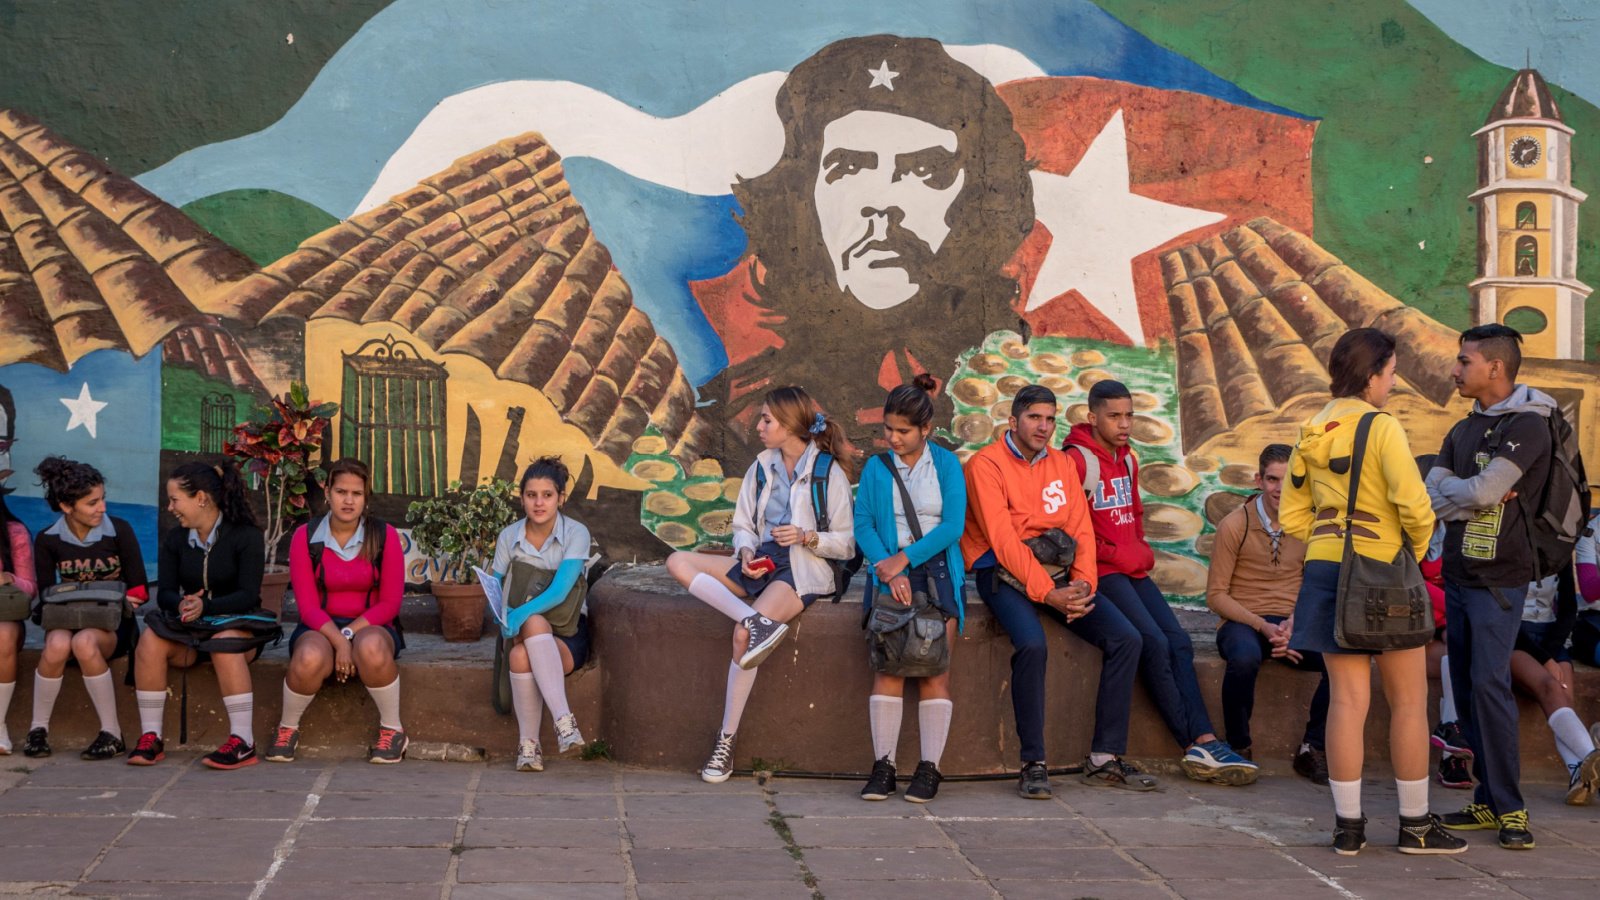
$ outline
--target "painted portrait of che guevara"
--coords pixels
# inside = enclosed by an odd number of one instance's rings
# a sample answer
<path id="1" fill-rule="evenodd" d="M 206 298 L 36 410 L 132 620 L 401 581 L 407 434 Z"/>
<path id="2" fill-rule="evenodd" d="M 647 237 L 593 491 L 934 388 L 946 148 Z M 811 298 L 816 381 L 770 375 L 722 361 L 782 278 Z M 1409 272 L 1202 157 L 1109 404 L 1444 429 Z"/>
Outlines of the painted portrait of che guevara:
<path id="1" fill-rule="evenodd" d="M 725 332 L 731 367 L 707 386 L 706 393 L 724 403 L 731 432 L 744 438 L 766 388 L 800 383 L 845 427 L 858 448 L 869 449 L 877 436 L 884 391 L 926 370 L 944 383 L 955 369 L 957 356 L 996 327 L 1015 327 L 1016 282 L 1002 271 L 1035 222 L 1024 143 L 1014 129 L 1011 111 L 984 77 L 951 57 L 937 40 L 879 35 L 846 39 L 828 45 L 793 69 L 775 98 L 785 137 L 781 160 L 769 171 L 733 186 L 749 248 L 739 273 L 746 313 L 762 327 L 741 330 L 742 348 Z M 948 423 L 947 404 L 938 424 Z"/>

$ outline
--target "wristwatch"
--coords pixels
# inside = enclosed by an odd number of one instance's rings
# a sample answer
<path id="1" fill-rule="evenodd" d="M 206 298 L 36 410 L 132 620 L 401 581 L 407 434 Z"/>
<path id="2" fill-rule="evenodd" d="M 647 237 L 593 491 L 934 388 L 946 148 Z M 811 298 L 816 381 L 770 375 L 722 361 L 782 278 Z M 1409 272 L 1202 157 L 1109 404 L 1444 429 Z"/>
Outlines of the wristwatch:
<path id="1" fill-rule="evenodd" d="M 819 534 L 815 531 L 811 531 L 807 536 L 804 543 L 807 549 L 814 550 L 817 548 L 819 540 Z"/>
<path id="2" fill-rule="evenodd" d="M 347 640 L 353 640 L 354 632 L 350 627 L 346 626 L 340 629 L 340 634 Z"/>

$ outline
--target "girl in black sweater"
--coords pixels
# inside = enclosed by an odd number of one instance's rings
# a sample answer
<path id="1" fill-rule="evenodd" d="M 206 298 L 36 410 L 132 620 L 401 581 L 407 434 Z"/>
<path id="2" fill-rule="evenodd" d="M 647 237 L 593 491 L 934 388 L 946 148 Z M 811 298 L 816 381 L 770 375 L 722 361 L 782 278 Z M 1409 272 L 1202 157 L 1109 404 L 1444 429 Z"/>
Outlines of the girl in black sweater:
<path id="1" fill-rule="evenodd" d="M 130 611 L 148 599 L 143 555 L 129 522 L 106 515 L 105 477 L 91 465 L 55 456 L 44 459 L 34 470 L 46 492 L 46 500 L 62 516 L 37 536 L 33 550 L 39 591 L 61 583 L 105 581 L 123 582 Z M 62 685 L 68 658 L 76 657 L 86 688 L 100 720 L 100 730 L 92 744 L 79 755 L 85 760 L 102 760 L 121 755 L 125 750 L 116 708 L 115 687 L 108 662 L 128 654 L 136 636 L 136 626 L 130 612 L 115 630 L 95 628 L 48 630 L 34 679 L 33 721 L 22 751 L 30 758 L 52 755 L 47 733 L 53 708 Z M 34 622 L 39 624 L 43 605 L 35 605 Z"/>
<path id="2" fill-rule="evenodd" d="M 241 476 L 231 462 L 216 466 L 194 461 L 179 467 L 166 482 L 167 507 L 180 524 L 164 535 L 159 554 L 158 610 L 147 615 L 147 629 L 136 650 L 136 693 L 143 734 L 127 758 L 130 765 L 152 765 L 164 758 L 162 731 L 169 666 L 189 667 L 209 656 L 215 668 L 230 723 L 230 738 L 201 761 L 210 768 L 233 769 L 257 763 L 252 725 L 253 693 L 248 665 L 264 644 L 280 637 L 274 618 L 260 610 L 259 592 L 265 565 L 264 536 L 248 506 Z"/>

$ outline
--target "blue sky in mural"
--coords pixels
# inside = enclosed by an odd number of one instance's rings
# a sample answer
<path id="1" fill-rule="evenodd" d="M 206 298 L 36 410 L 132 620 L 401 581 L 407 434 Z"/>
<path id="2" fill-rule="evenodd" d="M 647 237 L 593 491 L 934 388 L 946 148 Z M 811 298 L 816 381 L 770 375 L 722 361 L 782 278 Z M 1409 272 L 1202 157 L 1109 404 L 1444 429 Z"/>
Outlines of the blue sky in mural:
<path id="1" fill-rule="evenodd" d="M 1592 50 L 1593 37 L 1600 28 L 1600 3 L 1593 0 L 1411 0 L 1411 5 L 1441 28 L 1454 40 L 1491 62 L 1518 70 L 1529 61 L 1549 81 L 1600 105 L 1600 58 Z"/>
<path id="2" fill-rule="evenodd" d="M 589 85 L 653 116 L 677 116 L 694 109 L 731 85 L 758 74 L 791 68 L 815 50 L 840 37 L 884 32 L 931 36 L 950 44 L 999 44 L 1016 49 L 1050 74 L 1096 76 L 1205 94 L 1246 106 L 1295 115 L 1253 97 L 1187 59 L 1158 46 L 1085 0 L 1017 0 L 1000 9 L 907 0 L 776 0 L 639 5 L 630 11 L 630 28 L 618 29 L 610 19 L 585 14 L 577 3 L 509 4 L 485 0 L 439 4 L 423 0 L 400 0 L 369 21 L 330 61 L 301 99 L 278 123 L 256 134 L 191 150 L 137 180 L 175 206 L 237 188 L 267 188 L 298 197 L 338 216 L 350 215 L 389 157 L 440 100 L 473 87 L 516 79 L 564 80 Z M 601 162 L 567 157 L 568 183 L 635 292 L 636 301 L 673 345 L 690 381 L 701 384 L 725 366 L 725 353 L 686 287 L 686 281 L 725 273 L 743 250 L 744 236 L 732 220 L 733 198 L 696 196 L 648 184 Z M 418 34 L 429 35 L 425 52 L 417 51 Z"/>

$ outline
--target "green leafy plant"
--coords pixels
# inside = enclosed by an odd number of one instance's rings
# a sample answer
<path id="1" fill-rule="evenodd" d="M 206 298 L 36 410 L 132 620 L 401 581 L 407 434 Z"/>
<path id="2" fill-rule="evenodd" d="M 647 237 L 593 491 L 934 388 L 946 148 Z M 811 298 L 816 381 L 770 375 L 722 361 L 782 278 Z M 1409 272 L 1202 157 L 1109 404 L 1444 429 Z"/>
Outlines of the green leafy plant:
<path id="1" fill-rule="evenodd" d="M 597 738 L 588 743 L 580 754 L 580 759 L 587 761 L 600 760 L 611 760 L 611 749 L 609 743 L 603 739 Z"/>
<path id="2" fill-rule="evenodd" d="M 257 407 L 251 418 L 235 427 L 232 436 L 225 446 L 226 455 L 240 459 L 242 468 L 263 491 L 266 503 L 265 551 L 269 565 L 277 565 L 279 545 L 288 528 L 295 522 L 310 515 L 309 486 L 313 482 L 320 486 L 325 482 L 325 473 L 312 465 L 312 457 L 319 452 L 338 404 L 311 402 L 306 385 L 294 381 L 287 392 Z"/>
<path id="3" fill-rule="evenodd" d="M 457 571 L 461 583 L 476 583 L 472 566 L 485 566 L 491 561 L 497 535 L 522 514 L 514 502 L 516 486 L 504 480 L 496 479 L 468 489 L 458 481 L 452 482 L 447 492 L 438 497 L 412 502 L 407 510 L 406 519 L 412 527 L 412 537 L 422 554 L 434 557 L 445 556 L 453 563 L 446 571 Z"/>

